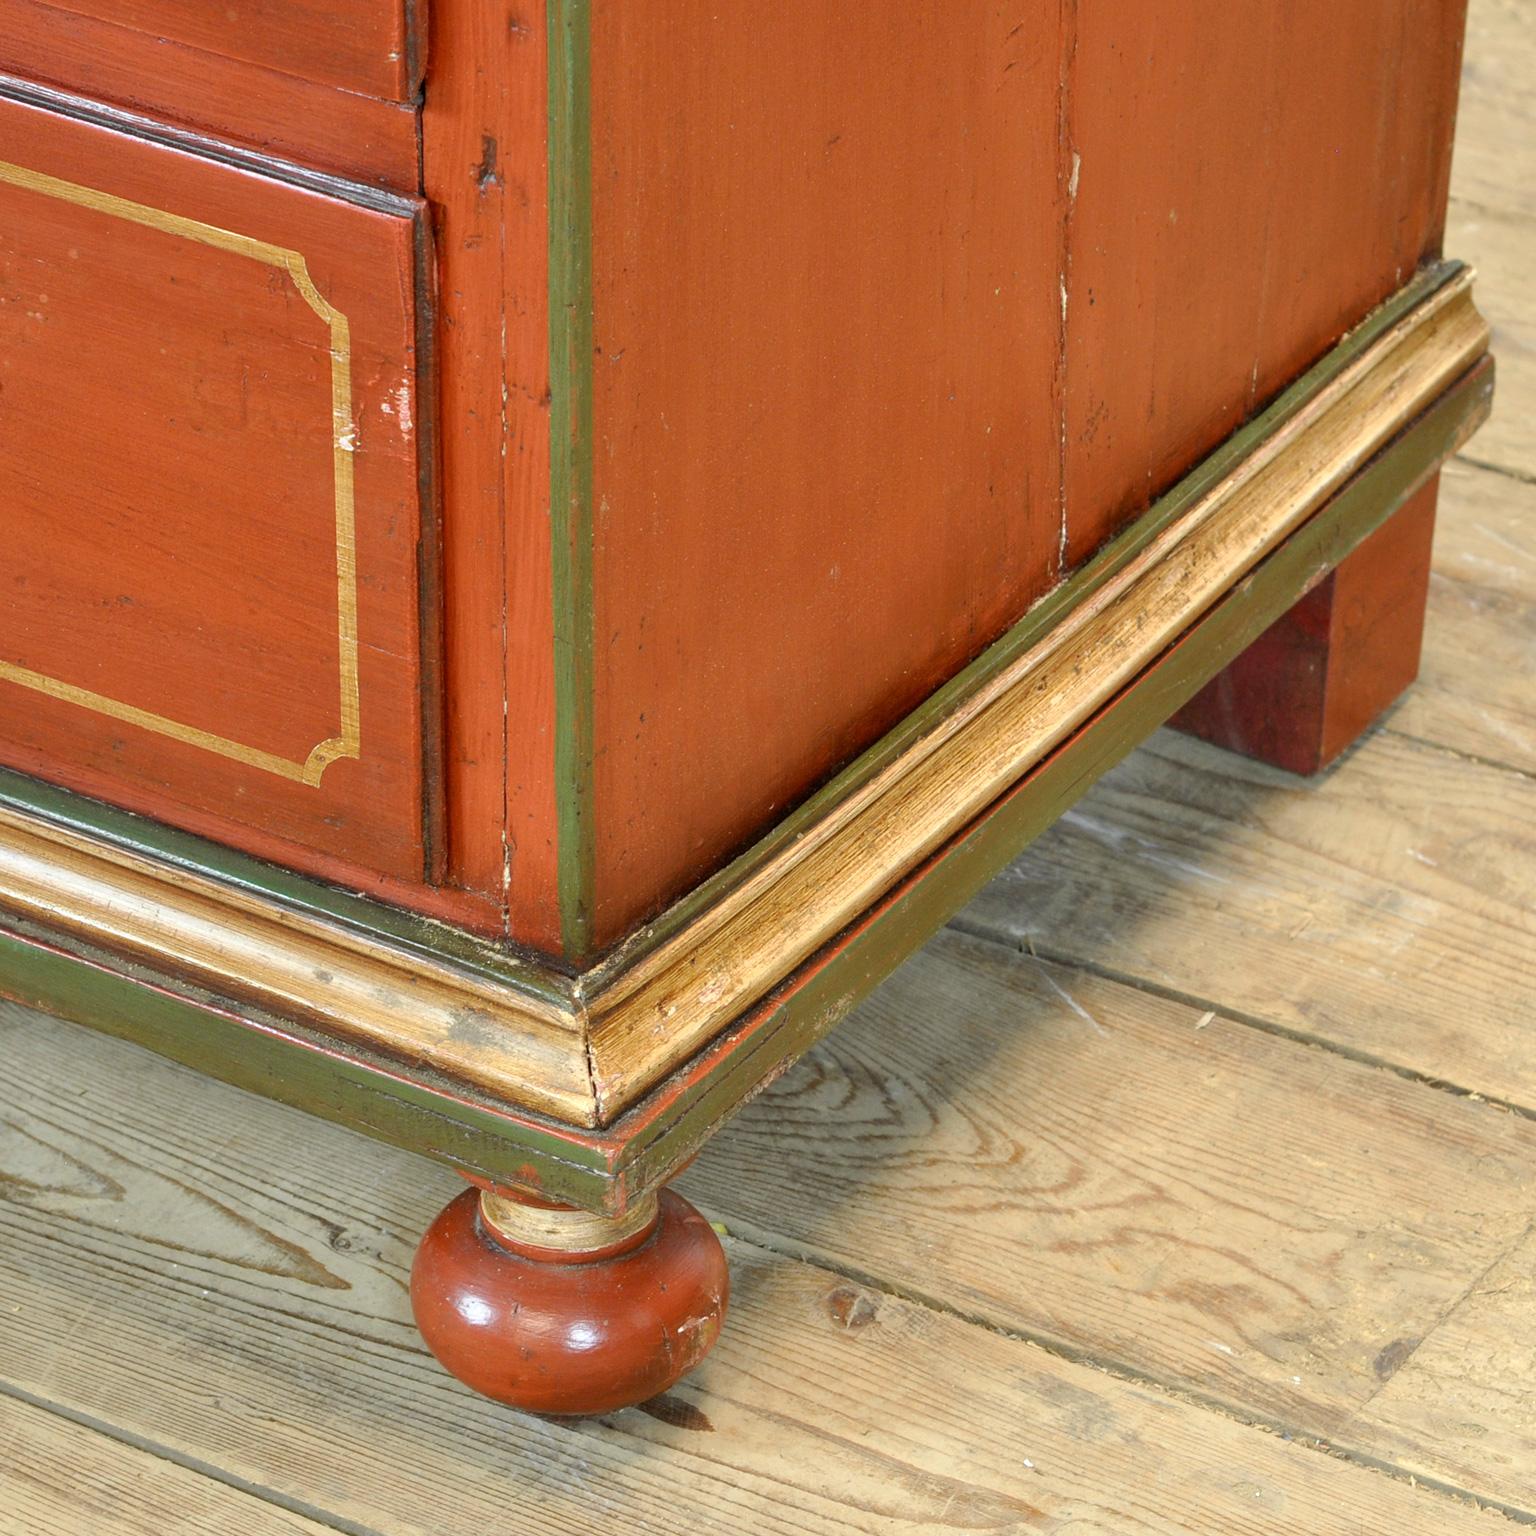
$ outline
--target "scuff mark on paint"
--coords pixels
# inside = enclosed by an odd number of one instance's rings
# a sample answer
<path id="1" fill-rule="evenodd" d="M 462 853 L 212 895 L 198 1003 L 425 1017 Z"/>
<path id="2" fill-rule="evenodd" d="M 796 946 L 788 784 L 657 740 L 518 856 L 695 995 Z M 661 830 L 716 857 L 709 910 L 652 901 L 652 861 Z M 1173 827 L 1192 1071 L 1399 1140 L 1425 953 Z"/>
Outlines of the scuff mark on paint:
<path id="1" fill-rule="evenodd" d="M 482 152 L 480 162 L 473 167 L 473 175 L 477 185 L 482 192 L 493 186 L 500 186 L 501 182 L 499 171 L 499 143 L 494 135 L 487 133 L 482 135 Z"/>

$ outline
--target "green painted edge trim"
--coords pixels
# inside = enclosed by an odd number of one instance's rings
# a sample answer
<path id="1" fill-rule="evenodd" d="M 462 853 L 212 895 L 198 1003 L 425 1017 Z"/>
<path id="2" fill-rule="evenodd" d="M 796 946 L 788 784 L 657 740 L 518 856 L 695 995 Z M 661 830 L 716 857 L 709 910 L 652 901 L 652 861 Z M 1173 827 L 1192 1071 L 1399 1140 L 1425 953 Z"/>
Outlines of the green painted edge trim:
<path id="1" fill-rule="evenodd" d="M 1300 596 L 1387 520 L 1485 418 L 1493 389 L 1493 362 L 1488 358 L 1450 387 L 1352 478 L 1344 488 L 1181 636 L 1073 737 L 731 1029 L 607 1130 L 621 1147 L 615 1172 L 622 1186 L 621 1203 L 664 1181 L 754 1094 L 785 1071 L 1078 799 L 1286 612 Z"/>
<path id="2" fill-rule="evenodd" d="M 148 969 L 41 932 L 32 924 L 6 920 L 0 927 L 0 996 L 125 1040 L 242 1089 L 290 1105 L 381 1140 L 492 1179 L 530 1183 L 572 1203 L 601 1208 L 614 1192 L 611 1150 L 603 1141 L 533 1117 L 512 1118 L 447 1086 L 403 1076 L 399 1070 L 200 989 L 180 986 Z"/>
<path id="3" fill-rule="evenodd" d="M 744 852 L 613 949 L 586 974 L 583 985 L 589 996 L 677 933 L 874 776 L 970 694 L 1010 664 L 1121 569 L 1265 439 L 1280 429 L 1391 327 L 1462 271 L 1465 264 L 1452 260 L 1425 267 L 1259 413 L 1212 452 L 1143 514 L 1057 587 L 1037 601 L 1015 625 Z"/>
<path id="4" fill-rule="evenodd" d="M 572 1006 L 572 982 L 541 962 L 447 923 L 315 880 L 199 836 L 5 768 L 0 768 L 0 806 L 105 842 L 156 863 L 203 876 L 289 909 L 330 920 L 356 933 L 439 962 L 460 966 L 467 972 L 562 1006 Z"/>
<path id="5" fill-rule="evenodd" d="M 548 0 L 548 129 L 550 445 L 550 509 L 552 544 L 555 718 L 554 753 L 558 900 L 563 950 L 568 959 L 584 957 L 589 947 L 595 862 L 593 828 L 593 362 L 592 215 L 590 113 L 590 0 Z"/>

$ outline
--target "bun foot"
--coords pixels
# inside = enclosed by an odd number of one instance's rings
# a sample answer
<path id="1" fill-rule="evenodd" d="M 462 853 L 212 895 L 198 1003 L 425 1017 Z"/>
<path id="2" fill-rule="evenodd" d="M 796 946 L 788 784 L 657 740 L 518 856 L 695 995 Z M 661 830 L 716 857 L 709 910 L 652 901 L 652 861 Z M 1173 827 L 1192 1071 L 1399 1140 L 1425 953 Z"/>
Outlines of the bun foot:
<path id="1" fill-rule="evenodd" d="M 533 1413 L 562 1416 L 599 1415 L 634 1405 L 666 1390 L 703 1359 L 718 1335 L 727 1304 L 729 1268 L 715 1231 L 685 1199 L 665 1189 L 617 1221 L 541 1202 L 530 1196 L 470 1188 L 445 1207 L 422 1241 L 411 1274 L 411 1300 L 418 1327 L 436 1358 L 451 1374 L 482 1395 Z"/>

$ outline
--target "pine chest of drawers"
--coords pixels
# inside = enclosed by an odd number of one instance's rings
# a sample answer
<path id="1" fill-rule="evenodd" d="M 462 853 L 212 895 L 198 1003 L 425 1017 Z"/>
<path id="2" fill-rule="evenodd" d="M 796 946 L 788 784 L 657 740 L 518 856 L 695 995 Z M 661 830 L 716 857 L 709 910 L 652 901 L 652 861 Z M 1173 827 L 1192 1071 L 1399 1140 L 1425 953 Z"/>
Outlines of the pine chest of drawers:
<path id="1" fill-rule="evenodd" d="M 737 1106 L 804 1050 L 1104 770 L 1165 720 L 1302 772 L 1324 765 L 1397 697 L 1416 671 L 1437 468 L 1487 413 L 1492 371 L 1467 272 L 1440 255 L 1463 15 L 1455 0 L 1131 5 L 905 0 L 899 4 L 428 0 L 0 0 L 0 990 L 443 1160 L 472 1181 L 424 1241 L 413 1281 L 417 1316 L 440 1359 L 483 1392 L 539 1411 L 602 1411 L 662 1389 L 709 1348 L 725 1308 L 726 1268 L 711 1229 L 663 1184 Z"/>

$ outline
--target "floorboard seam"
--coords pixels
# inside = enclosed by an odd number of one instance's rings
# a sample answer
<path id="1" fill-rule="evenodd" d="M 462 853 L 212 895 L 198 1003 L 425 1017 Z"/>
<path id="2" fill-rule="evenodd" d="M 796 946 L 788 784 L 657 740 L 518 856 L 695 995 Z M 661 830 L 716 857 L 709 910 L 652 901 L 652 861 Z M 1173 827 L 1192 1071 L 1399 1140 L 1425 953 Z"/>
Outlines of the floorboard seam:
<path id="1" fill-rule="evenodd" d="M 980 1312 L 972 1312 L 918 1288 L 873 1274 L 814 1247 L 748 1223 L 734 1223 L 717 1209 L 712 1217 L 725 1225 L 729 1237 L 742 1244 L 826 1272 L 936 1314 L 944 1315 L 1007 1340 L 1035 1347 L 1056 1358 L 1097 1371 L 1132 1386 L 1152 1390 L 1162 1396 L 1257 1431 L 1278 1435 L 1287 1442 L 1523 1525 L 1536 1526 L 1536 1513 L 1481 1494 L 1449 1481 L 1413 1472 L 1370 1452 L 1338 1442 L 1112 1358 L 1103 1357 L 1046 1334 L 1004 1325 Z"/>
<path id="2" fill-rule="evenodd" d="M 1474 456 L 1463 451 L 1455 456 L 1454 462 L 1462 463 L 1482 471 L 1504 477 L 1525 485 L 1536 486 L 1536 473 L 1531 472 Z"/>
<path id="3" fill-rule="evenodd" d="M 388 1536 L 382 1532 L 245 1479 L 213 1463 L 182 1453 L 134 1432 L 27 1390 L 15 1383 L 0 1379 L 0 1395 L 47 1413 L 118 1444 L 166 1462 L 284 1512 L 350 1536 Z"/>
<path id="4" fill-rule="evenodd" d="M 1481 768 L 1512 775 L 1528 784 L 1536 784 L 1536 774 L 1530 770 L 1405 731 L 1386 723 L 1381 727 L 1382 733 L 1419 747 L 1441 753 L 1452 758 Z"/>
<path id="5" fill-rule="evenodd" d="M 1395 1366 L 1391 1373 L 1374 1388 L 1368 1397 L 1352 1410 L 1343 1427 L 1356 1423 L 1369 1407 L 1425 1345 L 1444 1327 L 1478 1291 L 1492 1272 L 1511 1257 L 1536 1231 L 1536 1222 L 1532 1222 L 1503 1250 L 1472 1278 L 1464 1289 L 1420 1337 L 1411 1350 Z"/>
<path id="6" fill-rule="evenodd" d="M 1451 1096 L 1482 1103 L 1536 1122 L 1536 1108 L 1445 1079 L 1315 1034 L 1270 1020 L 1211 999 L 1075 956 L 1057 953 L 960 915 L 946 926 L 956 932 L 1065 969 L 1102 979 L 1163 1000 L 1215 1015 L 1235 1024 L 1303 1046 L 1316 1048 L 1363 1066 L 1388 1072 L 1405 1080 Z"/>
<path id="7" fill-rule="evenodd" d="M 1448 200 L 1448 212 L 1470 212 L 1482 217 L 1494 218 L 1502 222 L 1523 223 L 1532 223 L 1532 215 L 1520 207 L 1482 200 L 1463 193 L 1452 192 Z"/>

